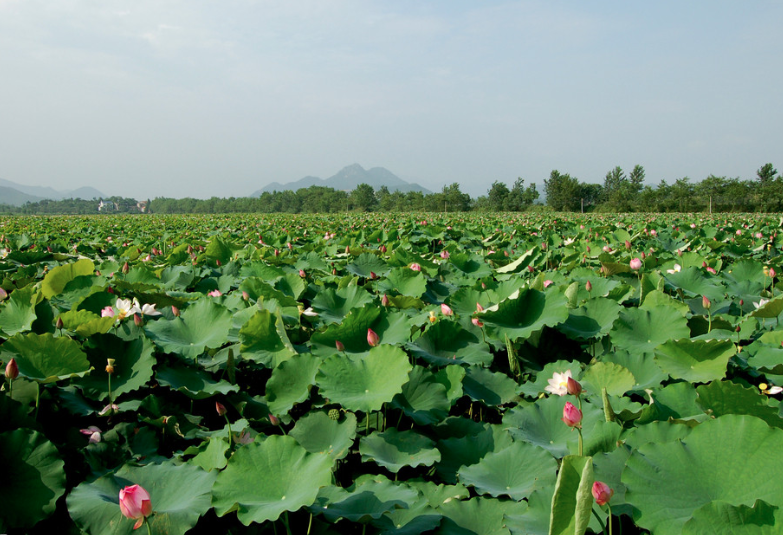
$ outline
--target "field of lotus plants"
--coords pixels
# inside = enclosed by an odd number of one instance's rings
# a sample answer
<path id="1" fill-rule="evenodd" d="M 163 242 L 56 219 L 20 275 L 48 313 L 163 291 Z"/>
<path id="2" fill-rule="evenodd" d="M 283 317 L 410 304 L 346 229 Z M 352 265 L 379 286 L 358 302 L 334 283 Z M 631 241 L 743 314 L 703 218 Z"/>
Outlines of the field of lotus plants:
<path id="1" fill-rule="evenodd" d="M 0 533 L 175 534 L 534 534 L 628 533 L 679 534 L 783 534 L 783 339 L 782 218 L 770 215 L 727 216 L 428 215 L 354 214 L 335 216 L 208 216 L 9 217 L 0 219 L 0 359 L 4 373 L 0 398 Z"/>

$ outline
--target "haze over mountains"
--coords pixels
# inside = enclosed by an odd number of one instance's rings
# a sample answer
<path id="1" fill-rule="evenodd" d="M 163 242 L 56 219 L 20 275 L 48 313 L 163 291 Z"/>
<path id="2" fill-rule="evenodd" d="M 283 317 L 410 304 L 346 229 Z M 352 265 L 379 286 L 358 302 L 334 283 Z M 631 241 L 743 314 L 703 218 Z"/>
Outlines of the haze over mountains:
<path id="1" fill-rule="evenodd" d="M 28 202 L 35 202 L 46 199 L 57 200 L 72 198 L 78 198 L 87 200 L 104 198 L 107 196 L 93 187 L 83 187 L 73 190 L 58 191 L 50 187 L 28 186 L 12 182 L 4 179 L 0 179 L 0 204 L 7 204 L 15 206 L 20 206 Z"/>
<path id="2" fill-rule="evenodd" d="M 360 184 L 365 183 L 377 190 L 382 186 L 386 186 L 390 192 L 397 191 L 403 192 L 418 191 L 428 195 L 431 191 L 415 183 L 406 182 L 383 167 L 376 167 L 366 170 L 360 164 L 352 164 L 342 169 L 334 175 L 326 179 L 311 176 L 307 176 L 299 180 L 285 184 L 274 182 L 255 192 L 250 196 L 257 197 L 266 192 L 290 190 L 295 191 L 301 188 L 307 188 L 313 186 L 329 187 L 338 190 L 349 191 L 354 189 Z"/>

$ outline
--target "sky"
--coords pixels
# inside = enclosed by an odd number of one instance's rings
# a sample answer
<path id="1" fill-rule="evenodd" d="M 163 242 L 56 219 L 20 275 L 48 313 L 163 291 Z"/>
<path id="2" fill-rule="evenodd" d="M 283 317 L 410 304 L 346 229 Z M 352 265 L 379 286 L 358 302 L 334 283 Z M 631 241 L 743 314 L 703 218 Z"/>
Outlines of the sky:
<path id="1" fill-rule="evenodd" d="M 602 183 L 606 172 L 618 165 L 629 172 L 637 163 L 645 167 L 648 184 L 688 177 L 697 182 L 711 174 L 749 179 L 768 161 L 783 169 L 783 45 L 783 3 L 775 1 L 742 2 L 715 0 L 636 2 L 623 1 L 305 0 L 0 0 L 0 178 L 23 184 L 66 190 L 90 185 L 104 193 L 138 198 L 247 196 L 271 182 L 291 182 L 308 175 L 328 178 L 347 164 L 384 168 L 435 191 L 456 181 L 471 196 L 485 195 L 494 180 L 511 184 L 519 177 L 540 187 L 553 168 L 587 182 Z"/>

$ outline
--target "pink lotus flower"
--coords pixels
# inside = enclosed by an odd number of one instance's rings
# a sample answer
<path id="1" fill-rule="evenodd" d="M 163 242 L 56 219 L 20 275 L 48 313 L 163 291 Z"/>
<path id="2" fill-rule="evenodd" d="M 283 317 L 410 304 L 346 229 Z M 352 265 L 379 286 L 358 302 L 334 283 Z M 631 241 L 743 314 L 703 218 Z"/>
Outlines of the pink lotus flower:
<path id="1" fill-rule="evenodd" d="M 714 275 L 716 274 L 716 270 L 713 268 L 708 266 L 706 269 L 706 271 L 707 271 Z"/>
<path id="2" fill-rule="evenodd" d="M 14 358 L 11 358 L 8 362 L 6 366 L 5 373 L 6 379 L 13 380 L 17 378 L 19 374 L 18 366 Z"/>
<path id="3" fill-rule="evenodd" d="M 224 295 L 218 289 L 214 289 L 216 290 L 211 291 L 207 294 L 208 296 L 217 297 Z"/>
<path id="4" fill-rule="evenodd" d="M 635 271 L 638 271 L 643 266 L 642 261 L 638 258 L 633 258 L 630 262 L 629 264 L 631 269 Z"/>
<path id="5" fill-rule="evenodd" d="M 372 329 L 368 328 L 367 336 L 367 340 L 368 344 L 372 347 L 376 347 L 379 344 L 380 340 L 379 336 Z"/>
<path id="6" fill-rule="evenodd" d="M 302 269 L 300 269 L 299 272 L 299 276 L 302 278 L 306 278 L 306 274 L 304 270 Z"/>
<path id="7" fill-rule="evenodd" d="M 419 263 L 413 263 L 409 266 L 411 270 L 420 272 L 422 269 Z"/>
<path id="8" fill-rule="evenodd" d="M 566 402 L 563 411 L 563 415 L 562 420 L 570 427 L 579 427 L 582 420 L 582 412 L 578 409 L 571 402 Z"/>
<path id="9" fill-rule="evenodd" d="M 441 311 L 444 315 L 448 316 L 452 316 L 453 315 L 453 311 L 449 306 L 442 302 L 441 307 Z"/>
<path id="10" fill-rule="evenodd" d="M 80 433 L 84 434 L 89 436 L 89 443 L 93 444 L 101 442 L 101 431 L 98 427 L 94 426 L 90 426 L 85 429 L 80 429 Z"/>
<path id="11" fill-rule="evenodd" d="M 216 408 L 216 412 L 217 412 L 219 416 L 223 416 L 226 414 L 227 410 L 225 406 L 221 403 L 217 401 L 216 402 L 215 406 Z"/>
<path id="12" fill-rule="evenodd" d="M 383 306 L 389 306 L 389 299 L 387 295 L 385 294 L 384 294 L 381 300 L 382 307 Z"/>
<path id="13" fill-rule="evenodd" d="M 101 311 L 101 317 L 113 317 L 115 313 L 113 307 L 111 306 L 105 306 Z"/>
<path id="14" fill-rule="evenodd" d="M 588 280 L 585 285 L 585 287 L 586 291 L 591 292 L 593 287 L 590 281 Z"/>
<path id="15" fill-rule="evenodd" d="M 340 351 L 344 351 L 345 349 L 345 348 L 344 344 L 340 341 L 339 340 L 334 342 L 337 350 Z"/>
<path id="16" fill-rule="evenodd" d="M 592 487 L 591 491 L 594 498 L 596 502 L 599 506 L 605 505 L 610 500 L 613 495 L 614 490 L 604 483 L 599 481 L 595 481 Z"/>
<path id="17" fill-rule="evenodd" d="M 146 518 L 152 514 L 152 508 L 150 495 L 144 488 L 139 485 L 132 485 L 121 489 L 119 493 L 119 503 L 122 514 L 128 518 L 137 520 L 133 528 L 134 530 L 139 528 L 144 522 Z"/>
<path id="18" fill-rule="evenodd" d="M 582 390 L 581 384 L 575 380 L 571 377 L 567 377 L 567 390 L 568 394 L 575 396 L 579 396 L 581 394 Z"/>
<path id="19" fill-rule="evenodd" d="M 553 284 L 553 281 L 551 280 L 545 280 L 543 283 L 544 288 L 546 288 Z"/>
<path id="20" fill-rule="evenodd" d="M 478 318 L 472 318 L 471 322 L 477 327 L 482 328 L 484 325 L 483 321 L 482 323 Z"/>
<path id="21" fill-rule="evenodd" d="M 445 250 L 442 250 L 440 254 L 440 257 L 443 259 L 448 259 L 450 256 L 449 252 Z"/>

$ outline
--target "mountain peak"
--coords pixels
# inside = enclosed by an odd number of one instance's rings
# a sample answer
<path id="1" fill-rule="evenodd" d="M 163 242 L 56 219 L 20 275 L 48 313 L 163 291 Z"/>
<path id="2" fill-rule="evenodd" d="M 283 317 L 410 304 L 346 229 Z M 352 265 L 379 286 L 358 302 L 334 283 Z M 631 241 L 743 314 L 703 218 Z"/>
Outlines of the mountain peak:
<path id="1" fill-rule="evenodd" d="M 255 198 L 265 192 L 289 190 L 295 191 L 301 188 L 305 188 L 315 185 L 330 187 L 336 190 L 350 191 L 354 189 L 360 184 L 365 183 L 377 190 L 382 186 L 386 186 L 391 191 L 399 191 L 403 192 L 414 191 L 420 191 L 426 194 L 431 192 L 418 184 L 405 182 L 390 171 L 382 167 L 376 167 L 366 170 L 359 163 L 354 163 L 343 168 L 334 175 L 326 179 L 309 176 L 287 184 L 272 183 L 252 194 Z"/>

